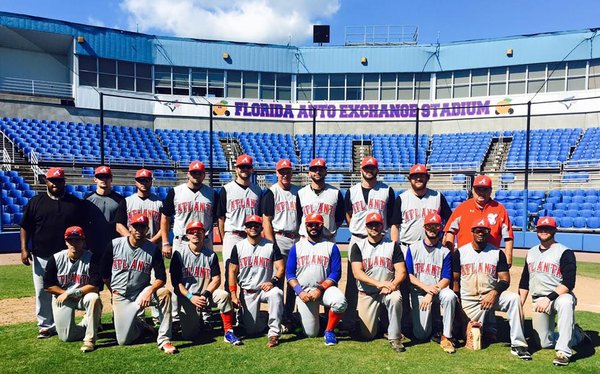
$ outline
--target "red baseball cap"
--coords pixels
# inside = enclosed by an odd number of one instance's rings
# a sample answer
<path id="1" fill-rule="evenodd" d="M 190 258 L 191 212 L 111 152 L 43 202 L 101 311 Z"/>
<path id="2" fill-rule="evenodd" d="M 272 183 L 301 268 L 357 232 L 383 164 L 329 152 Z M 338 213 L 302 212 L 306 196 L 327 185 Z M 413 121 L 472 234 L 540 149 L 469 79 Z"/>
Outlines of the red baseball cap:
<path id="1" fill-rule="evenodd" d="M 100 166 L 95 169 L 95 176 L 98 175 L 111 175 L 112 177 L 112 172 L 110 167 L 106 166 Z"/>
<path id="2" fill-rule="evenodd" d="M 136 172 L 135 177 L 135 179 L 140 178 L 152 178 L 153 176 L 152 172 L 150 170 L 146 169 L 140 169 Z"/>
<path id="3" fill-rule="evenodd" d="M 251 215 L 247 217 L 246 216 L 245 224 L 254 223 L 262 224 L 262 219 L 260 216 L 256 215 Z"/>
<path id="4" fill-rule="evenodd" d="M 426 166 L 422 164 L 415 164 L 410 168 L 409 175 L 416 174 L 429 174 Z"/>
<path id="5" fill-rule="evenodd" d="M 188 171 L 205 171 L 205 165 L 202 163 L 204 162 L 198 161 L 197 160 L 191 162 L 188 167 Z"/>
<path id="6" fill-rule="evenodd" d="M 491 227 L 487 218 L 476 218 L 473 222 L 471 228 L 471 229 L 480 228 L 487 228 L 488 230 L 492 228 Z"/>
<path id="7" fill-rule="evenodd" d="M 253 165 L 253 161 L 252 157 L 246 154 L 239 155 L 236 161 L 236 166 L 247 165 L 251 166 Z"/>
<path id="8" fill-rule="evenodd" d="M 473 187 L 483 187 L 492 188 L 492 182 L 490 178 L 488 176 L 484 175 L 480 175 L 476 177 L 473 183 Z"/>
<path id="9" fill-rule="evenodd" d="M 368 214 L 366 220 L 366 224 L 372 223 L 374 222 L 379 223 L 383 223 L 383 218 L 381 214 L 377 212 L 373 212 L 373 213 Z"/>
<path id="10" fill-rule="evenodd" d="M 426 215 L 424 219 L 424 225 L 434 224 L 438 224 L 441 225 L 442 221 L 441 216 L 437 213 L 430 213 Z"/>
<path id="11" fill-rule="evenodd" d="M 72 226 L 67 228 L 64 234 L 64 238 L 66 239 L 71 238 L 85 238 L 85 236 L 82 228 L 78 226 Z"/>
<path id="12" fill-rule="evenodd" d="M 378 160 L 374 157 L 370 156 L 364 157 L 361 163 L 361 168 L 363 168 L 369 166 L 374 166 L 372 167 L 378 168 Z"/>
<path id="13" fill-rule="evenodd" d="M 197 221 L 192 221 L 186 225 L 186 233 L 188 233 L 191 231 L 197 230 L 201 230 L 205 231 L 205 227 L 204 226 L 201 222 Z"/>
<path id="14" fill-rule="evenodd" d="M 281 159 L 277 162 L 276 166 L 276 170 L 286 169 L 290 169 L 293 167 L 291 161 L 288 159 Z"/>
<path id="15" fill-rule="evenodd" d="M 130 225 L 139 224 L 147 226 L 149 225 L 149 221 L 148 217 L 142 214 L 135 214 L 130 221 Z"/>
<path id="16" fill-rule="evenodd" d="M 306 216 L 305 223 L 317 223 L 324 224 L 324 220 L 322 216 L 320 214 L 316 213 L 311 213 Z"/>
<path id="17" fill-rule="evenodd" d="M 308 168 L 317 167 L 327 168 L 326 162 L 324 159 L 320 158 L 314 158 L 310 163 Z"/>
<path id="18" fill-rule="evenodd" d="M 557 228 L 557 224 L 555 219 L 553 217 L 543 216 L 545 217 L 540 217 L 536 224 L 536 228 L 543 227 L 548 227 Z"/>
<path id="19" fill-rule="evenodd" d="M 45 175 L 46 179 L 65 179 L 65 174 L 63 169 L 59 167 L 53 167 L 48 170 Z"/>

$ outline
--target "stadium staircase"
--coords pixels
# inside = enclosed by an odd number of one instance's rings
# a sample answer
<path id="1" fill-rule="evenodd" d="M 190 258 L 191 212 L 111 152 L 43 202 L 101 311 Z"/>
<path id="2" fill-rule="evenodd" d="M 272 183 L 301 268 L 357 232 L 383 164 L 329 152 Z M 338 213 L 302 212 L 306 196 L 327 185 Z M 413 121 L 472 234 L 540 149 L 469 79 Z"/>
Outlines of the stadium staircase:
<path id="1" fill-rule="evenodd" d="M 494 138 L 491 145 L 490 150 L 483 163 L 482 168 L 483 172 L 487 174 L 501 171 L 504 164 L 507 158 L 510 147 L 512 140 L 513 139 L 501 137 L 499 138 Z"/>
<path id="2" fill-rule="evenodd" d="M 368 156 L 373 154 L 373 148 L 371 140 L 353 140 L 353 171 L 360 174 L 360 165 L 364 157 Z"/>
<path id="3" fill-rule="evenodd" d="M 225 157 L 229 165 L 235 165 L 236 160 L 238 156 L 244 152 L 240 144 L 238 139 L 236 139 L 229 137 L 224 138 L 220 138 L 219 140 L 225 154 Z"/>

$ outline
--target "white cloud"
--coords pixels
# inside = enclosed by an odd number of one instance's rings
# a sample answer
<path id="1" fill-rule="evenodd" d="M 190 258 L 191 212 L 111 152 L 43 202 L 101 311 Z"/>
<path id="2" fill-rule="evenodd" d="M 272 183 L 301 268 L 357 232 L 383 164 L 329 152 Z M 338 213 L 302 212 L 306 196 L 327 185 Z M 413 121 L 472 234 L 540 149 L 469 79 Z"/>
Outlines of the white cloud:
<path id="1" fill-rule="evenodd" d="M 87 20 L 87 23 L 93 26 L 106 27 L 106 24 L 102 21 L 94 17 L 90 16 Z"/>
<path id="2" fill-rule="evenodd" d="M 140 32 L 157 32 L 180 36 L 206 39 L 285 44 L 291 39 L 293 44 L 300 44 L 312 35 L 312 25 L 324 22 L 340 9 L 340 0 L 230 0 L 226 2 L 214 0 L 123 0 L 120 7 L 128 14 L 129 28 L 134 29 L 138 26 Z"/>

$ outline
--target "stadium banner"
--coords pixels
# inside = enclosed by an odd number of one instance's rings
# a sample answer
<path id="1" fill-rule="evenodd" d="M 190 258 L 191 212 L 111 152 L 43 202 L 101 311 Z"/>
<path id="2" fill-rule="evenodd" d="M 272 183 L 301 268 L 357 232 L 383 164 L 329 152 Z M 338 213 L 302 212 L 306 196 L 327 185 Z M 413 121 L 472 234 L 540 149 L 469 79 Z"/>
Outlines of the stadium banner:
<path id="1" fill-rule="evenodd" d="M 309 103 L 305 102 L 290 103 L 257 101 L 231 98 L 226 99 L 157 95 L 128 95 L 128 97 L 115 97 L 109 95 L 124 95 L 116 92 L 107 93 L 104 98 L 104 110 L 148 114 L 160 116 L 209 117 L 209 102 L 213 104 L 213 117 L 225 119 L 294 121 L 312 121 L 315 113 L 317 121 L 414 121 L 419 107 L 421 120 L 428 121 L 465 119 L 472 118 L 518 117 L 527 115 L 527 101 L 532 101 L 532 115 L 547 115 L 595 112 L 600 106 L 599 91 L 585 91 L 538 94 L 533 100 L 533 94 L 522 95 L 494 96 L 483 98 L 470 98 L 447 100 L 417 101 L 338 101 Z M 83 86 L 77 89 L 76 107 L 99 109 L 99 95 L 96 89 Z"/>

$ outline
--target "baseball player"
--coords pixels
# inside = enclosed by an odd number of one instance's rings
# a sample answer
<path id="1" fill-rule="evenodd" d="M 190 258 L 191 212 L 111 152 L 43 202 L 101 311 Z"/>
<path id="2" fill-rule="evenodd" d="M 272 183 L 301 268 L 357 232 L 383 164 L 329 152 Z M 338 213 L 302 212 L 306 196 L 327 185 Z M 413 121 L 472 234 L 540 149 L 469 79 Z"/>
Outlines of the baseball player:
<path id="1" fill-rule="evenodd" d="M 371 156 L 366 156 L 361 163 L 361 182 L 356 184 L 349 189 L 345 196 L 346 219 L 348 223 L 351 234 L 350 242 L 348 248 L 352 248 L 354 244 L 368 236 L 365 220 L 368 215 L 373 212 L 379 212 L 383 218 L 383 229 L 385 234 L 388 228 L 387 224 L 390 220 L 392 215 L 395 198 L 395 191 L 385 183 L 377 181 L 378 170 L 378 160 Z M 350 260 L 349 258 L 347 270 L 347 280 L 345 294 L 348 304 L 343 323 L 353 333 L 357 319 L 357 308 L 358 292 L 356 280 L 355 281 Z"/>
<path id="2" fill-rule="evenodd" d="M 477 218 L 471 223 L 472 242 L 464 245 L 452 253 L 453 290 L 460 295 L 462 309 L 470 321 L 476 321 L 483 325 L 484 332 L 492 327 L 484 321 L 486 314 L 498 309 L 507 313 L 510 329 L 511 353 L 524 360 L 531 360 L 531 356 L 528 351 L 523 329 L 523 312 L 518 294 L 507 291 L 510 283 L 510 276 L 505 254 L 489 242 L 491 226 L 486 218 Z"/>
<path id="3" fill-rule="evenodd" d="M 154 329 L 137 317 L 144 309 L 154 303 L 158 304 L 161 317 L 161 321 L 157 339 L 158 347 L 166 353 L 171 354 L 177 353 L 177 348 L 171 344 L 171 291 L 164 287 L 166 280 L 166 272 L 161 252 L 159 248 L 146 239 L 146 235 L 149 228 L 149 219 L 145 216 L 140 214 L 132 217 L 129 227 L 130 236 L 113 239 L 105 251 L 101 265 L 101 274 L 104 282 L 112 294 L 115 333 L 119 345 L 132 344 L 145 330 L 154 333 Z M 156 280 L 150 284 L 152 270 L 154 270 Z"/>
<path id="4" fill-rule="evenodd" d="M 293 166 L 290 160 L 286 159 L 280 159 L 276 165 L 276 172 L 278 181 L 274 184 L 265 192 L 261 205 L 263 212 L 263 225 L 265 238 L 275 243 L 281 252 L 283 257 L 284 265 L 287 261 L 289 251 L 299 238 L 298 230 L 301 217 L 298 213 L 297 206 L 297 199 L 299 187 L 292 184 L 293 170 Z M 292 289 L 288 285 L 285 295 L 284 315 L 283 318 L 284 324 L 291 320 L 291 317 L 295 307 L 295 295 Z M 276 286 L 283 290 L 285 280 L 281 276 L 280 283 Z"/>
<path id="5" fill-rule="evenodd" d="M 458 248 L 470 242 L 472 238 L 469 227 L 472 221 L 473 215 L 482 215 L 486 217 L 491 226 L 491 230 L 489 240 L 496 248 L 500 248 L 501 240 L 504 239 L 505 248 L 504 250 L 509 268 L 512 264 L 513 242 L 513 235 L 512 226 L 507 212 L 504 206 L 500 203 L 491 199 L 492 187 L 492 182 L 489 176 L 483 175 L 475 177 L 472 187 L 472 191 L 473 197 L 460 204 L 454 211 L 447 221 L 444 231 L 446 232 L 444 239 L 444 245 L 452 250 L 454 249 L 454 242 L 456 238 Z"/>
<path id="6" fill-rule="evenodd" d="M 147 236 L 150 241 L 155 244 L 159 244 L 161 240 L 160 221 L 161 215 L 160 211 L 163 205 L 163 203 L 158 196 L 151 192 L 151 188 L 153 183 L 153 175 L 151 171 L 143 168 L 136 171 L 135 178 L 136 193 L 129 196 L 122 200 L 121 205 L 116 218 L 119 233 L 129 234 L 127 228 L 131 219 L 134 215 L 141 214 L 149 218 L 149 228 Z"/>
<path id="7" fill-rule="evenodd" d="M 214 306 L 219 307 L 224 329 L 224 341 L 233 345 L 239 345 L 243 342 L 233 333 L 233 324 L 234 314 L 229 294 L 225 291 L 219 288 L 221 281 L 221 273 L 217 257 L 213 250 L 204 244 L 206 240 L 204 225 L 199 221 L 192 221 L 186 225 L 187 247 L 175 252 L 170 265 L 171 280 L 179 300 L 180 316 L 182 328 L 182 336 L 186 339 L 194 339 L 199 337 L 201 330 L 202 313 Z"/>
<path id="8" fill-rule="evenodd" d="M 97 262 L 92 260 L 92 253 L 84 249 L 85 239 L 83 229 L 78 226 L 73 226 L 66 229 L 64 234 L 66 249 L 53 255 L 49 259 L 44 276 L 44 289 L 53 295 L 53 314 L 59 339 L 63 341 L 73 341 L 83 339 L 82 352 L 90 352 L 94 350 L 97 337 L 97 330 L 100 323 L 102 304 L 98 294 L 103 286 L 101 278 L 97 270 Z M 75 310 L 85 310 L 86 314 L 80 326 L 75 324 Z"/>
<path id="9" fill-rule="evenodd" d="M 555 348 L 556 354 L 553 363 L 558 366 L 568 366 L 572 352 L 571 347 L 577 345 L 585 339 L 589 339 L 575 323 L 574 311 L 577 299 L 573 293 L 576 279 L 576 259 L 574 253 L 567 247 L 555 241 L 557 227 L 555 219 L 551 217 L 541 217 L 536 224 L 537 234 L 540 244 L 529 249 L 519 285 L 519 292 L 522 305 L 531 291 L 533 306 L 532 323 L 534 331 L 534 338 L 542 348 Z M 554 335 L 555 315 L 558 320 L 558 336 Z"/>
<path id="10" fill-rule="evenodd" d="M 260 205 L 260 200 L 262 195 L 262 191 L 260 187 L 251 181 L 253 170 L 253 162 L 252 157 L 246 154 L 242 154 L 237 158 L 235 167 L 236 173 L 236 179 L 226 184 L 220 191 L 219 200 L 217 210 L 219 233 L 223 241 L 222 252 L 223 250 L 223 260 L 225 267 L 225 287 L 228 289 L 229 262 L 232 250 L 236 243 L 242 240 L 246 237 L 244 223 L 247 216 L 261 214 Z"/>
<path id="11" fill-rule="evenodd" d="M 336 286 L 341 276 L 341 258 L 339 250 L 336 244 L 325 239 L 323 234 L 324 230 L 324 219 L 320 214 L 310 213 L 304 216 L 306 236 L 302 238 L 291 248 L 286 267 L 286 274 L 289 284 L 297 295 L 297 305 L 304 331 L 308 337 L 316 337 L 319 331 L 319 304 L 329 308 L 328 320 L 324 335 L 325 344 L 329 346 L 337 344 L 337 340 L 334 331 L 348 305 L 343 294 Z"/>
<path id="12" fill-rule="evenodd" d="M 309 184 L 299 190 L 298 197 L 297 208 L 302 216 L 302 220 L 299 229 L 299 234 L 303 236 L 307 235 L 305 223 L 305 219 L 308 214 L 315 213 L 321 215 L 324 220 L 323 235 L 326 240 L 330 240 L 335 242 L 335 236 L 338 228 L 343 222 L 344 218 L 344 203 L 342 194 L 338 189 L 326 183 L 325 180 L 327 173 L 326 160 L 319 158 L 314 158 L 309 165 L 309 177 L 311 181 Z"/>
<path id="13" fill-rule="evenodd" d="M 124 200 L 123 196 L 112 190 L 112 172 L 110 167 L 106 166 L 100 166 L 95 169 L 94 182 L 96 185 L 96 190 L 86 195 L 84 200 L 87 204 L 89 223 L 89 229 L 86 230 L 87 234 L 88 247 L 95 253 L 98 252 L 102 257 L 102 251 L 107 247 L 111 240 L 119 236 L 125 236 L 129 234 L 123 225 L 117 225 L 117 216 L 123 214 L 118 212 L 120 204 Z"/>
<path id="14" fill-rule="evenodd" d="M 83 226 L 87 221 L 85 208 L 82 201 L 65 191 L 65 176 L 63 168 L 51 168 L 45 173 L 47 193 L 40 193 L 30 199 L 25 207 L 20 225 L 20 238 L 21 260 L 24 265 L 28 266 L 32 265 L 33 281 L 35 292 L 36 313 L 39 339 L 48 338 L 55 333 L 54 322 L 52 310 L 52 298 L 50 294 L 44 291 L 43 278 L 48 261 L 52 255 L 64 249 L 64 233 L 66 228 L 75 225 Z M 31 249 L 27 248 L 31 242 Z"/>
<path id="15" fill-rule="evenodd" d="M 385 220 L 379 212 L 368 213 L 365 219 L 368 238 L 357 241 L 351 248 L 351 257 L 352 268 L 359 292 L 358 299 L 358 314 L 360 321 L 360 328 L 362 337 L 372 341 L 377 334 L 380 311 L 380 307 L 384 305 L 387 310 L 389 323 L 388 332 L 388 340 L 393 350 L 397 352 L 404 352 L 405 348 L 402 342 L 401 326 L 402 310 L 402 299 L 398 286 L 406 279 L 406 269 L 401 249 L 397 243 L 385 238 L 384 224 Z"/>
<path id="16" fill-rule="evenodd" d="M 264 331 L 264 322 L 259 322 L 260 303 L 268 302 L 268 347 L 274 347 L 278 345 L 281 332 L 281 321 L 283 313 L 283 291 L 277 286 L 284 275 L 285 266 L 279 248 L 274 243 L 262 238 L 262 218 L 257 215 L 250 215 L 245 222 L 246 239 L 239 242 L 233 247 L 230 261 L 229 286 L 232 302 L 242 309 L 242 322 L 247 334 L 254 335 Z M 240 288 L 240 294 L 238 300 L 238 283 Z"/>
<path id="17" fill-rule="evenodd" d="M 441 307 L 443 314 L 443 334 L 440 340 L 440 345 L 445 352 L 454 354 L 455 348 L 452 340 L 452 327 L 457 297 L 449 287 L 452 274 L 451 252 L 441 244 L 441 232 L 442 220 L 440 215 L 436 213 L 429 213 L 424 220 L 425 238 L 421 241 L 411 244 L 407 250 L 406 265 L 411 285 L 410 292 L 412 308 L 413 328 L 413 335 L 420 340 L 426 340 L 432 333 L 432 309 L 438 313 Z"/>

